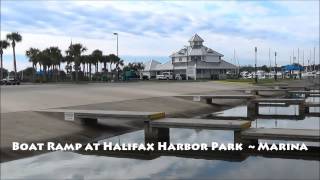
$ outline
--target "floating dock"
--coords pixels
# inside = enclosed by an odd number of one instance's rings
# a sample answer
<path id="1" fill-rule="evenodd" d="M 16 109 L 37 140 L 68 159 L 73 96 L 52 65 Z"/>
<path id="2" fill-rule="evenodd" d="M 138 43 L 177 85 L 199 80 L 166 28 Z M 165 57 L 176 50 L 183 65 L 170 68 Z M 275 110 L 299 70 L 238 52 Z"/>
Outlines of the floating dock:
<path id="1" fill-rule="evenodd" d="M 80 122 L 80 124 L 96 124 L 98 119 L 101 118 L 108 118 L 129 119 L 134 119 L 149 120 L 153 120 L 162 118 L 166 117 L 164 112 L 149 112 L 127 111 L 116 111 L 94 110 L 90 110 L 68 109 L 47 109 L 49 110 L 44 110 L 38 111 L 36 112 L 55 113 L 63 113 L 64 115 L 64 119 L 68 121 L 71 121 Z"/>
<path id="2" fill-rule="evenodd" d="M 240 130 L 248 128 L 250 128 L 251 124 L 251 121 L 235 120 L 220 120 L 200 119 L 179 118 L 163 118 L 165 119 L 153 120 L 155 121 L 150 121 L 150 125 L 151 127 L 164 128 L 189 128 L 198 129 L 196 128 L 205 129 L 226 130 Z"/>
<path id="3" fill-rule="evenodd" d="M 320 140 L 320 132 L 319 130 L 305 129 L 290 129 L 270 128 L 250 128 L 250 129 L 242 131 L 241 134 L 241 138 L 248 139 L 257 139 L 278 140 L 283 140 L 300 141 L 319 142 Z"/>

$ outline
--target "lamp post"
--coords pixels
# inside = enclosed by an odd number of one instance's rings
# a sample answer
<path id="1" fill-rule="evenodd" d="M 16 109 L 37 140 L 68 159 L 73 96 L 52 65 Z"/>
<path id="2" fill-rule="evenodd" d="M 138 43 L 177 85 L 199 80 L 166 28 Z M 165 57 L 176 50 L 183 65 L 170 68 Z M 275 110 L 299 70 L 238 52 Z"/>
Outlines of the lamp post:
<path id="1" fill-rule="evenodd" d="M 112 34 L 117 36 L 117 57 L 118 55 L 118 33 L 114 33 Z"/>
<path id="2" fill-rule="evenodd" d="M 186 59 L 186 80 L 188 80 L 188 61 L 189 55 L 188 50 L 188 46 L 184 46 L 186 49 L 186 56 L 187 54 Z"/>
<path id="3" fill-rule="evenodd" d="M 276 82 L 277 80 L 277 64 L 276 60 L 277 52 L 275 52 L 274 56 L 275 54 L 275 73 L 274 78 Z"/>
<path id="4" fill-rule="evenodd" d="M 116 35 L 117 38 L 117 57 L 119 58 L 119 54 L 118 54 L 118 33 L 113 33 L 113 35 Z M 117 70 L 117 80 L 119 80 L 119 71 Z M 112 70 L 110 69 L 110 73 Z M 110 68 L 111 68 L 111 67 Z"/>
<path id="5" fill-rule="evenodd" d="M 255 83 L 259 82 L 258 81 L 257 72 L 257 47 L 255 47 Z"/>

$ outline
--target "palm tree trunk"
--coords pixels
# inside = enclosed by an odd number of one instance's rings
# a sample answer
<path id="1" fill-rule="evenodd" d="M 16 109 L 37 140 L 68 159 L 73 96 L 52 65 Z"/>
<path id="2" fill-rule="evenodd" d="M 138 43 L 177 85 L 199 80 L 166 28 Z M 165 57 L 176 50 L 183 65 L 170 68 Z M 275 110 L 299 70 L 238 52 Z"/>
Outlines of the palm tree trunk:
<path id="1" fill-rule="evenodd" d="M 112 75 L 113 75 L 112 71 L 111 67 L 112 69 L 112 62 L 110 62 L 110 75 L 111 73 L 110 81 L 112 79 Z"/>
<path id="2" fill-rule="evenodd" d="M 61 80 L 60 75 L 60 62 L 58 65 L 58 80 L 60 81 Z"/>
<path id="3" fill-rule="evenodd" d="M 91 63 L 89 63 L 89 80 L 91 81 L 92 80 L 91 75 Z"/>
<path id="4" fill-rule="evenodd" d="M 16 61 L 15 48 L 15 43 L 13 40 L 13 47 L 12 45 L 13 49 L 13 53 L 14 63 L 14 67 L 15 77 L 17 80 L 17 74 Z"/>
<path id="5" fill-rule="evenodd" d="M 0 49 L 1 53 L 0 51 L 1 61 L 1 73 L 0 77 L 1 79 L 0 80 L 4 79 L 3 78 L 3 53 L 2 49 Z"/>
<path id="6" fill-rule="evenodd" d="M 32 77 L 32 80 L 34 83 L 35 79 L 35 64 L 33 63 Z"/>

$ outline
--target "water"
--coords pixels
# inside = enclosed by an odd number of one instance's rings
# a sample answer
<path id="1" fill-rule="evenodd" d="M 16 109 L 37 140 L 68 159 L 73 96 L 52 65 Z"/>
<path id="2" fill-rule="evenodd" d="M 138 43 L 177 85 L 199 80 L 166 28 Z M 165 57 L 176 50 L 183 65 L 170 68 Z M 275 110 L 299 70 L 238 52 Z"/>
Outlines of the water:
<path id="1" fill-rule="evenodd" d="M 215 178 L 232 179 L 319 179 L 319 171 L 320 165 L 318 160 L 289 159 L 281 156 L 267 157 L 265 156 L 249 155 L 242 157 L 223 156 L 215 159 L 203 157 L 188 155 L 184 157 L 178 155 L 153 157 L 148 160 L 129 158 L 120 154 L 116 157 L 96 155 L 84 155 L 73 152 L 54 152 L 4 163 L 1 164 L 1 178 L 46 179 L 51 176 L 57 179 L 117 179 L 130 178 L 134 179 L 139 178 L 187 178 L 192 179 L 207 178 L 211 179 Z M 233 133 L 230 131 L 177 129 L 172 128 L 170 131 L 170 143 L 206 143 L 210 144 L 212 141 L 223 142 L 233 142 Z M 319 117 L 306 117 L 302 120 L 282 119 L 257 119 L 252 123 L 252 127 L 277 128 L 319 129 Z M 102 141 L 118 143 L 144 143 L 144 132 L 141 130 L 135 132 L 129 133 L 103 140 Z M 294 116 L 297 112 L 297 107 L 291 106 L 289 107 L 261 107 L 259 114 L 265 114 L 274 113 L 291 115 Z M 241 116 L 246 116 L 246 106 L 239 106 L 215 114 L 219 116 L 228 116 L 232 115 Z M 150 157 L 149 155 L 142 153 L 143 157 Z M 313 112 L 320 112 L 316 107 Z"/>

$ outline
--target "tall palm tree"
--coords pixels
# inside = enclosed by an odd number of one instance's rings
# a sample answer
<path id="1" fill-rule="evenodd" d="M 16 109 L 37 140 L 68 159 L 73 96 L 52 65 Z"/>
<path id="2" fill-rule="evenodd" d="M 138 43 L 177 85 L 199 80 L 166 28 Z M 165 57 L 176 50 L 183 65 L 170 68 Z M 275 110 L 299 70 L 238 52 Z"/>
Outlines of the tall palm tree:
<path id="1" fill-rule="evenodd" d="M 109 55 L 110 69 L 111 73 L 112 71 L 111 67 L 112 68 L 111 64 L 116 64 L 117 65 L 119 63 L 120 59 L 119 57 L 113 54 L 111 54 Z"/>
<path id="2" fill-rule="evenodd" d="M 73 59 L 75 66 L 76 78 L 76 82 L 78 82 L 78 72 L 80 64 L 80 58 L 83 52 L 84 52 L 88 49 L 81 44 L 79 43 L 76 44 L 74 44 L 70 45 L 68 50 L 66 51 L 67 55 L 69 55 L 72 59 L 73 57 Z"/>
<path id="3" fill-rule="evenodd" d="M 17 74 L 16 61 L 15 49 L 16 43 L 22 41 L 22 36 L 17 32 L 13 32 L 9 34 L 7 34 L 7 39 L 11 41 L 11 43 L 13 50 L 13 56 L 14 64 L 15 78 L 17 78 Z"/>
<path id="4" fill-rule="evenodd" d="M 35 79 L 35 74 L 37 63 L 39 62 L 39 58 L 40 50 L 36 48 L 28 48 L 30 49 L 26 51 L 26 55 L 29 59 L 29 63 L 30 62 L 32 63 L 33 71 L 33 82 Z"/>
<path id="5" fill-rule="evenodd" d="M 8 41 L 4 40 L 0 40 L 0 49 L 1 63 L 1 73 L 0 78 L 2 81 L 3 77 L 3 49 L 5 49 L 10 45 Z"/>
<path id="6" fill-rule="evenodd" d="M 60 73 L 55 73 L 59 70 L 57 70 L 57 66 L 60 66 L 60 64 L 62 60 L 63 56 L 62 58 L 61 50 L 57 47 L 49 47 L 48 50 L 50 60 L 52 67 L 52 71 L 54 72 L 55 80 L 57 81 L 59 74 Z"/>
<path id="7" fill-rule="evenodd" d="M 124 61 L 119 59 L 119 60 L 116 64 L 117 76 L 117 80 L 119 80 L 119 72 L 121 71 L 121 67 L 125 66 L 124 65 Z"/>
<path id="8" fill-rule="evenodd" d="M 95 64 L 96 72 L 98 71 L 98 67 L 97 64 L 102 60 L 103 54 L 101 50 L 97 49 L 93 51 L 91 55 L 92 57 L 92 63 Z M 90 66 L 89 70 L 91 68 Z"/>

